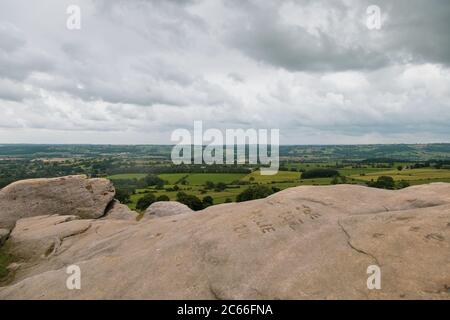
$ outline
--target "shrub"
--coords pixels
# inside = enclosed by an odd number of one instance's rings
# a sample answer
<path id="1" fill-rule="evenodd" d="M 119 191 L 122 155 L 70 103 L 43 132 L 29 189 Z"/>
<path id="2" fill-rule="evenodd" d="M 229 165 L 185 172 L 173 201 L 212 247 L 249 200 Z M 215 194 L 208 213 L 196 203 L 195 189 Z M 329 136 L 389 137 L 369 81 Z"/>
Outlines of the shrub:
<path id="1" fill-rule="evenodd" d="M 344 185 L 347 181 L 347 178 L 344 176 L 334 176 L 331 182 L 331 184 L 333 184 L 334 185 L 343 183 Z"/>
<path id="2" fill-rule="evenodd" d="M 147 186 L 158 186 L 162 187 L 164 184 L 166 182 L 157 176 L 153 174 L 148 174 L 144 179 L 145 182 Z"/>
<path id="3" fill-rule="evenodd" d="M 215 185 L 214 183 L 210 181 L 206 181 L 205 184 L 205 189 L 212 189 L 216 186 Z"/>
<path id="4" fill-rule="evenodd" d="M 132 191 L 128 189 L 116 189 L 116 191 L 115 198 L 119 201 L 124 204 L 130 203 L 130 197 L 132 193 Z"/>
<path id="5" fill-rule="evenodd" d="M 388 189 L 392 190 L 395 189 L 395 183 L 392 177 L 388 176 L 381 176 L 374 182 L 372 181 L 368 183 L 368 186 L 378 188 L 384 189 Z"/>
<path id="6" fill-rule="evenodd" d="M 340 175 L 338 171 L 334 169 L 324 168 L 317 168 L 315 169 L 311 169 L 301 173 L 301 179 L 324 178 L 338 176 Z"/>
<path id="7" fill-rule="evenodd" d="M 178 192 L 177 195 L 177 201 L 186 205 L 193 210 L 195 210 L 195 211 L 203 209 L 203 204 L 201 200 L 197 197 L 196 196 L 187 194 L 183 192 Z"/>
<path id="8" fill-rule="evenodd" d="M 136 208 L 137 209 L 142 211 L 148 208 L 152 203 L 156 202 L 156 198 L 154 194 L 152 193 L 148 193 L 137 201 Z"/>
<path id="9" fill-rule="evenodd" d="M 170 201 L 170 198 L 166 195 L 161 195 L 157 197 L 156 201 Z"/>
<path id="10" fill-rule="evenodd" d="M 202 201 L 204 209 L 205 208 L 209 206 L 213 205 L 213 198 L 210 196 L 205 196 Z"/>
<path id="11" fill-rule="evenodd" d="M 264 198 L 274 193 L 273 189 L 267 186 L 263 185 L 255 185 L 248 188 L 241 193 L 236 198 L 237 202 L 241 202 L 256 199 Z"/>
<path id="12" fill-rule="evenodd" d="M 275 186 L 271 188 L 274 194 L 275 193 L 281 191 L 281 189 L 277 187 L 276 188 Z"/>
<path id="13" fill-rule="evenodd" d="M 216 192 L 220 192 L 225 190 L 227 186 L 225 183 L 221 182 L 220 182 L 216 184 L 214 189 Z"/>
<path id="14" fill-rule="evenodd" d="M 410 183 L 408 181 L 402 180 L 400 181 L 399 181 L 397 185 L 397 189 L 402 189 L 410 186 Z"/>

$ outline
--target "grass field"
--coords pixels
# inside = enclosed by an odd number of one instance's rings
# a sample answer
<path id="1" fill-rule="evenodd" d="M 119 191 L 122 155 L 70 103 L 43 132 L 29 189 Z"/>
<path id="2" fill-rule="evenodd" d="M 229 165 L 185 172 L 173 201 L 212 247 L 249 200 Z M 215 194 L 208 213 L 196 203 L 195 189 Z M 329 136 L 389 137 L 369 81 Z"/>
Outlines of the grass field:
<path id="1" fill-rule="evenodd" d="M 374 168 L 370 167 L 354 168 L 349 167 L 347 168 L 338 169 L 339 172 L 341 176 L 345 176 L 350 177 L 357 175 L 359 176 L 362 173 L 368 174 L 369 173 L 375 173 L 380 172 L 388 170 L 384 168 Z"/>
<path id="2" fill-rule="evenodd" d="M 174 184 L 183 177 L 189 175 L 186 173 L 170 173 L 166 174 L 159 174 L 158 176 L 162 179 L 166 181 L 170 184 Z"/>
<path id="3" fill-rule="evenodd" d="M 446 169 L 439 169 L 425 168 L 423 169 L 405 169 L 400 171 L 396 170 L 392 170 L 382 171 L 367 173 L 363 176 L 359 175 L 353 175 L 349 177 L 359 180 L 366 181 L 377 180 L 381 176 L 390 176 L 396 181 L 404 180 L 413 182 L 425 181 L 424 184 L 431 180 L 436 181 L 443 181 L 443 179 L 450 179 L 450 170 Z"/>
<path id="4" fill-rule="evenodd" d="M 273 175 L 261 175 L 260 171 L 255 171 L 251 173 L 242 178 L 242 180 L 247 181 L 252 181 L 260 183 L 269 183 L 273 182 L 294 181 L 298 181 L 300 177 L 300 173 L 298 172 L 284 171 L 279 171 L 277 174 Z"/>
<path id="5" fill-rule="evenodd" d="M 140 179 L 146 176 L 148 174 L 142 173 L 126 173 L 122 174 L 117 174 L 108 176 L 107 178 L 111 180 L 136 179 Z"/>
<path id="6" fill-rule="evenodd" d="M 210 181 L 216 183 L 221 182 L 226 183 L 230 183 L 236 180 L 240 180 L 241 178 L 245 176 L 245 174 L 233 173 L 194 173 L 189 175 L 187 179 L 189 183 L 189 184 L 196 185 L 201 185 L 205 184 L 206 181 Z"/>

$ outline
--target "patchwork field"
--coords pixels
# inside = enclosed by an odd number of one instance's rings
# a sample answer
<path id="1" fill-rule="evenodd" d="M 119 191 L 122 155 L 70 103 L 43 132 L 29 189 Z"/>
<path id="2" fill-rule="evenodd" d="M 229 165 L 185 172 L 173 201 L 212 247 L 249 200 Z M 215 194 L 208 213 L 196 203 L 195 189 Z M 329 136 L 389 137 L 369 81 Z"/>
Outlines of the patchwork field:
<path id="1" fill-rule="evenodd" d="M 238 194 L 248 188 L 248 184 L 266 184 L 281 190 L 292 187 L 303 185 L 331 185 L 333 178 L 325 178 L 301 179 L 301 172 L 295 171 L 280 171 L 275 175 L 261 175 L 260 171 L 255 171 L 249 174 L 231 173 L 175 173 L 159 174 L 158 176 L 167 182 L 162 189 L 154 187 L 148 187 L 144 189 L 136 189 L 134 194 L 130 197 L 131 202 L 127 205 L 134 210 L 137 202 L 137 201 L 147 193 L 151 192 L 157 197 L 161 195 L 166 195 L 172 200 L 176 200 L 176 196 L 179 191 L 194 195 L 201 199 L 206 196 L 212 196 L 215 205 L 229 201 L 235 201 Z M 404 169 L 400 171 L 396 169 L 376 168 L 367 166 L 357 167 L 348 166 L 343 168 L 338 169 L 340 175 L 346 177 L 346 183 L 355 184 L 363 184 L 369 181 L 375 181 L 381 176 L 391 176 L 396 181 L 406 180 L 412 185 L 441 181 L 444 182 L 450 182 L 450 169 L 436 169 L 432 168 L 412 169 Z M 147 174 L 139 173 L 129 173 L 125 174 L 118 174 L 107 177 L 112 180 L 131 179 L 139 179 L 145 177 Z M 215 184 L 219 183 L 223 183 L 227 184 L 227 188 L 223 191 L 219 191 L 212 189 L 206 189 L 205 185 L 208 180 Z M 303 164 L 298 169 L 308 169 L 329 167 L 332 163 L 313 163 L 309 164 Z M 176 185 L 178 186 L 178 190 L 170 190 Z M 404 164 L 396 162 L 395 166 Z M 244 182 L 247 184 L 238 184 L 238 182 Z"/>
<path id="2" fill-rule="evenodd" d="M 400 171 L 398 170 L 390 170 L 365 173 L 365 175 L 352 175 L 349 177 L 359 180 L 366 181 L 377 180 L 381 176 L 390 176 L 396 181 L 401 181 L 401 180 L 418 182 L 423 181 L 423 183 L 427 183 L 436 180 L 443 181 L 443 179 L 450 179 L 450 169 L 439 169 L 425 168 L 423 169 L 405 169 Z"/>

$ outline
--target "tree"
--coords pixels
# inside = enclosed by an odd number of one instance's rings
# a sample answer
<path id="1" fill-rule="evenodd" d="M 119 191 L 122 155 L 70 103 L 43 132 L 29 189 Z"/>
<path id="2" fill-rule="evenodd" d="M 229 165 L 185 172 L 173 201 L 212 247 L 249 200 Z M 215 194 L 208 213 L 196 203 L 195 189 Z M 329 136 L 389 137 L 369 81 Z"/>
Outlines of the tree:
<path id="1" fill-rule="evenodd" d="M 368 183 L 368 186 L 378 188 L 384 189 L 388 189 L 392 190 L 395 189 L 395 183 L 392 177 L 388 176 L 379 176 L 376 182 L 372 182 L 372 181 Z"/>
<path id="2" fill-rule="evenodd" d="M 334 169 L 322 168 L 317 168 L 313 169 L 307 170 L 304 172 L 302 172 L 300 178 L 303 179 L 322 178 L 326 178 L 330 177 L 339 176 L 340 175 L 338 171 Z"/>
<path id="3" fill-rule="evenodd" d="M 402 171 L 403 167 L 404 166 L 399 165 L 397 168 L 398 171 Z"/>
<path id="4" fill-rule="evenodd" d="M 205 184 L 205 188 L 208 189 L 212 189 L 216 186 L 215 185 L 214 183 L 210 181 L 206 181 Z"/>
<path id="5" fill-rule="evenodd" d="M 161 195 L 157 197 L 156 201 L 170 201 L 170 198 L 166 195 Z"/>
<path id="6" fill-rule="evenodd" d="M 399 181 L 397 185 L 397 189 L 402 189 L 410 186 L 410 183 L 408 181 L 402 180 L 400 181 Z"/>
<path id="7" fill-rule="evenodd" d="M 339 181 L 338 176 L 334 176 L 330 183 L 334 185 L 339 184 Z"/>
<path id="8" fill-rule="evenodd" d="M 273 189 L 267 186 L 263 185 L 253 185 L 248 188 L 239 194 L 236 199 L 238 203 L 239 202 L 246 201 L 256 199 L 264 198 L 272 194 L 273 194 Z"/>
<path id="9" fill-rule="evenodd" d="M 166 182 L 157 176 L 153 174 L 148 174 L 144 179 L 145 182 L 147 186 L 158 186 L 162 187 L 165 183 Z"/>
<path id="10" fill-rule="evenodd" d="M 218 192 L 224 191 L 225 190 L 227 186 L 226 184 L 222 182 L 218 182 L 215 186 L 215 189 L 214 190 Z"/>
<path id="11" fill-rule="evenodd" d="M 135 208 L 142 211 L 148 208 L 152 203 L 156 202 L 156 198 L 154 194 L 152 193 L 147 193 L 147 194 L 138 200 Z"/>
<path id="12" fill-rule="evenodd" d="M 202 201 L 204 209 L 205 208 L 209 206 L 213 205 L 213 198 L 210 196 L 205 196 Z"/>
<path id="13" fill-rule="evenodd" d="M 124 204 L 130 203 L 130 197 L 132 192 L 130 190 L 126 189 L 116 189 L 116 191 L 115 198 L 119 201 Z"/>
<path id="14" fill-rule="evenodd" d="M 273 193 L 277 193 L 277 192 L 281 191 L 281 189 L 277 187 L 274 186 L 270 189 L 272 189 Z"/>
<path id="15" fill-rule="evenodd" d="M 186 194 L 185 192 L 178 192 L 177 195 L 177 201 L 186 205 L 193 210 L 195 210 L 195 211 L 203 209 L 203 204 L 201 200 L 197 197 L 193 195 Z"/>

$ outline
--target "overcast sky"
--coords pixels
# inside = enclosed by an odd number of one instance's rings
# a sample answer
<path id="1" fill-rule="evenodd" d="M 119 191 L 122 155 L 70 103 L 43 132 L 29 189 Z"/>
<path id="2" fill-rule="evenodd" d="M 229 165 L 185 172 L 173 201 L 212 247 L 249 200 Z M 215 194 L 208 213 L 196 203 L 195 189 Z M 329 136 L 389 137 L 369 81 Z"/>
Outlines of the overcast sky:
<path id="1" fill-rule="evenodd" d="M 450 142 L 450 0 L 327 1 L 233 0 L 69 0 L 0 0 L 0 143 L 170 143 L 170 133 L 177 128 L 192 128 L 194 120 L 203 120 L 205 128 L 280 128 L 281 144 L 314 144 Z M 68 15 L 65 10 L 73 3 L 81 8 L 81 30 L 69 30 L 66 26 Z M 366 26 L 367 6 L 377 4 L 381 10 L 381 28 L 373 31 Z"/>

